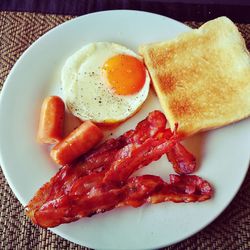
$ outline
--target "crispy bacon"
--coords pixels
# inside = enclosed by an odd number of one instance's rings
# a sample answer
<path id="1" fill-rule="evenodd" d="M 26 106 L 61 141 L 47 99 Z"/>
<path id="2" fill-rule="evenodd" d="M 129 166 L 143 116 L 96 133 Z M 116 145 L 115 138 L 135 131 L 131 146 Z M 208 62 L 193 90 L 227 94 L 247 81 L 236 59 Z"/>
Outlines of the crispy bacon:
<path id="1" fill-rule="evenodd" d="M 165 116 L 160 111 L 155 111 L 150 113 L 148 117 L 137 125 L 136 128 L 125 133 L 116 139 L 109 139 L 97 148 L 86 154 L 82 158 L 70 165 L 63 166 L 55 176 L 38 191 L 26 207 L 26 213 L 34 223 L 44 227 L 54 227 L 61 224 L 77 220 L 82 217 L 90 216 L 94 214 L 106 211 L 118 207 L 127 205 L 137 207 L 147 202 L 152 203 L 156 203 L 166 201 L 181 202 L 202 201 L 210 198 L 212 194 L 211 186 L 207 182 L 196 176 L 188 176 L 170 175 L 170 184 L 164 182 L 160 177 L 149 175 L 134 177 L 129 177 L 139 168 L 145 166 L 151 162 L 159 159 L 162 155 L 173 151 L 178 159 L 176 164 L 183 162 L 187 163 L 187 158 L 183 150 L 174 149 L 179 142 L 177 137 L 168 129 L 165 128 L 166 124 Z"/>
<path id="2" fill-rule="evenodd" d="M 127 184 L 120 188 L 111 188 L 103 183 L 100 185 L 91 189 L 87 195 L 78 195 L 70 192 L 69 194 L 48 202 L 44 204 L 34 213 L 32 218 L 35 223 L 43 227 L 53 227 L 64 223 L 68 223 L 77 220 L 82 217 L 88 217 L 98 213 L 110 210 L 116 207 L 127 206 L 139 207 L 145 203 L 156 203 L 169 201 L 176 202 L 188 202 L 203 201 L 211 198 L 213 191 L 209 183 L 205 181 L 201 178 L 196 176 L 186 176 L 170 175 L 170 184 L 163 181 L 160 177 L 151 175 L 145 175 L 143 176 L 132 177 L 128 180 Z"/>

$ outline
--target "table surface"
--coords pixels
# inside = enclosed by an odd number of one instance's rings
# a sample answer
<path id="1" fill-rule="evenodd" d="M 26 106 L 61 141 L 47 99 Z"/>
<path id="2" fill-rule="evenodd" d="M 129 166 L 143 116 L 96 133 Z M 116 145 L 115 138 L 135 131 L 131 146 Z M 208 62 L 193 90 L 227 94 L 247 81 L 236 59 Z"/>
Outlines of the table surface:
<path id="1" fill-rule="evenodd" d="M 250 171 L 249 171 L 241 188 L 235 198 L 222 214 L 212 223 L 204 229 L 192 237 L 165 249 L 250 249 Z M 47 10 L 42 13 L 26 11 L 24 12 L 10 11 L 6 4 L 0 13 L 0 91 L 10 70 L 18 58 L 33 42 L 50 29 L 74 17 L 73 15 L 66 15 L 52 14 Z M 33 225 L 25 216 L 23 207 L 15 197 L 0 169 L 0 199 L 1 203 L 0 216 L 0 249 L 88 249 L 77 245 L 59 237 L 48 230 L 43 229 Z M 248 48 L 250 48 L 250 20 L 245 20 L 244 23 L 236 23 L 246 40 Z M 200 18 L 182 20 L 192 27 L 197 27 L 201 25 Z"/>

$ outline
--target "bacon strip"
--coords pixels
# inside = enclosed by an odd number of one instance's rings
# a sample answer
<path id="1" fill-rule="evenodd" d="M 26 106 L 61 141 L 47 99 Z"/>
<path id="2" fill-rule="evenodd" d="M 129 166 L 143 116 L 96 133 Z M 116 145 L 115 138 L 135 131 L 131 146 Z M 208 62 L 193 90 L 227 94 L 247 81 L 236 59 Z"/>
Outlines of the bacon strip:
<path id="1" fill-rule="evenodd" d="M 209 183 L 201 178 L 196 176 L 186 176 L 170 175 L 170 184 L 163 181 L 160 177 L 151 175 L 145 175 L 143 176 L 133 177 L 128 180 L 127 184 L 120 188 L 108 188 L 107 185 L 103 184 L 98 187 L 93 187 L 87 195 L 77 195 L 70 193 L 66 196 L 60 197 L 43 205 L 40 209 L 35 212 L 33 219 L 35 223 L 43 227 L 53 227 L 64 223 L 68 223 L 77 220 L 82 217 L 91 216 L 95 214 L 110 210 L 116 207 L 127 206 L 139 207 L 145 203 L 156 203 L 169 201 L 176 202 L 188 202 L 203 201 L 211 198 L 213 191 Z"/>

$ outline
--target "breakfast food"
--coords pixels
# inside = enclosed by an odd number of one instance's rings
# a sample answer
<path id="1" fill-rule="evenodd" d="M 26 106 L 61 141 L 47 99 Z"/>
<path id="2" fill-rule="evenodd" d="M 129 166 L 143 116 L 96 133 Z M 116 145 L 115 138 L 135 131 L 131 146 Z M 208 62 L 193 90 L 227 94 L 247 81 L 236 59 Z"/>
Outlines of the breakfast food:
<path id="1" fill-rule="evenodd" d="M 142 45 L 139 50 L 143 57 L 152 78 L 153 84 L 163 109 L 172 129 L 174 129 L 176 123 L 178 123 L 178 133 L 183 136 L 188 136 L 200 131 L 215 128 L 226 125 L 244 118 L 250 115 L 250 58 L 243 39 L 236 26 L 227 17 L 221 17 L 206 23 L 199 28 L 183 34 L 173 40 L 146 45 Z"/>
<path id="2" fill-rule="evenodd" d="M 97 42 L 86 45 L 70 57 L 68 59 L 63 67 L 61 76 L 64 99 L 70 112 L 82 120 L 90 120 L 96 123 L 102 123 L 107 124 L 121 122 L 134 114 L 141 106 L 146 99 L 149 91 L 150 78 L 144 65 L 141 58 L 132 51 L 123 46 L 114 43 L 102 42 Z"/>
<path id="3" fill-rule="evenodd" d="M 156 203 L 169 201 L 176 202 L 189 202 L 204 201 L 211 198 L 213 191 L 211 186 L 208 182 L 197 176 L 191 175 L 170 175 L 170 179 L 169 183 L 163 181 L 159 176 L 147 175 L 130 177 L 136 170 L 147 165 L 151 162 L 157 160 L 163 155 L 169 152 L 179 141 L 178 137 L 166 127 L 166 117 L 159 111 L 154 111 L 149 114 L 147 118 L 139 123 L 134 130 L 128 131 L 116 139 L 111 138 L 81 157 L 79 160 L 70 165 L 63 166 L 55 176 L 48 182 L 41 187 L 26 207 L 26 213 L 34 223 L 44 228 L 57 226 L 63 223 L 67 223 L 78 220 L 83 217 L 110 210 L 116 207 L 127 206 L 138 207 L 145 203 Z M 179 150 L 175 150 L 174 153 L 178 154 Z"/>
<path id="4" fill-rule="evenodd" d="M 170 177 L 170 183 L 163 181 L 160 177 L 152 175 L 147 175 L 132 177 L 122 187 L 110 186 L 105 185 L 105 183 L 98 183 L 97 186 L 92 188 L 93 191 L 89 193 L 78 191 L 75 192 L 71 190 L 66 194 L 61 197 L 54 197 L 54 199 L 44 204 L 38 204 L 43 206 L 37 207 L 31 210 L 32 204 L 29 204 L 27 208 L 27 213 L 34 223 L 44 228 L 53 227 L 57 226 L 63 223 L 67 223 L 78 220 L 83 217 L 89 217 L 95 214 L 105 212 L 117 207 L 127 206 L 138 207 L 146 203 L 156 204 L 157 203 L 170 201 L 178 203 L 181 202 L 201 202 L 211 198 L 213 192 L 209 183 L 198 176 L 192 175 L 185 176 L 171 174 Z"/>
<path id="5" fill-rule="evenodd" d="M 34 223 L 46 228 L 56 226 L 123 206 L 138 207 L 146 203 L 173 202 L 198 202 L 210 199 L 213 194 L 213 189 L 207 181 L 195 175 L 186 175 L 193 173 L 197 167 L 194 155 L 186 149 L 180 140 L 197 132 L 229 124 L 244 118 L 250 115 L 250 103 L 247 99 L 250 95 L 250 58 L 243 39 L 234 24 L 224 16 L 206 23 L 200 28 L 184 34 L 171 41 L 140 46 L 140 52 L 150 73 L 155 89 L 165 114 L 156 110 L 151 113 L 133 129 L 116 138 L 110 138 L 95 148 L 102 138 L 102 131 L 90 121 L 85 122 L 51 150 L 51 156 L 62 167 L 54 177 L 40 188 L 26 207 L 26 213 Z M 91 120 L 98 123 L 111 123 L 123 121 L 135 113 L 147 97 L 149 86 L 149 78 L 140 58 L 134 53 L 119 45 L 111 43 L 94 43 L 86 46 L 69 58 L 63 68 L 62 75 L 64 96 L 70 111 L 82 120 Z M 177 174 L 170 174 L 168 183 L 159 176 L 149 175 L 134 176 L 137 170 L 161 158 L 165 154 Z M 171 128 L 166 128 L 168 118 Z M 91 106 L 93 99 L 98 101 Z"/>
<path id="6" fill-rule="evenodd" d="M 65 106 L 63 101 L 60 97 L 56 96 L 50 96 L 46 98 L 45 98 L 42 104 L 40 115 L 39 125 L 37 137 L 37 141 L 40 143 L 44 143 L 53 144 L 58 142 L 62 139 L 63 135 L 63 126 L 64 120 Z"/>
<path id="7" fill-rule="evenodd" d="M 89 121 L 86 121 L 74 130 L 66 137 L 53 147 L 50 153 L 51 156 L 54 161 L 59 164 L 62 165 L 70 164 L 80 156 L 88 151 L 98 144 L 102 139 L 103 138 L 103 134 L 101 130 L 96 125 Z"/>

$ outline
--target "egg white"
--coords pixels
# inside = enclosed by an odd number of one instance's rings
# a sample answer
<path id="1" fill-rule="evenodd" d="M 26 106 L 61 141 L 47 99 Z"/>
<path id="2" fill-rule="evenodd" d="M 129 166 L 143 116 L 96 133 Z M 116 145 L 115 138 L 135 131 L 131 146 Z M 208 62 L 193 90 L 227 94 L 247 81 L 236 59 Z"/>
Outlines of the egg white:
<path id="1" fill-rule="evenodd" d="M 104 42 L 97 42 L 95 43 L 91 43 L 85 46 L 68 58 L 62 69 L 61 76 L 63 93 L 64 99 L 69 110 L 76 116 L 82 120 L 90 120 L 101 123 L 121 121 L 126 119 L 136 112 L 146 99 L 148 95 L 150 82 L 150 78 L 146 70 L 146 76 L 145 83 L 140 91 L 132 95 L 118 95 L 109 87 L 106 79 L 103 75 L 102 70 L 103 65 L 109 58 L 119 54 L 123 54 L 130 55 L 142 60 L 137 54 L 123 46 L 114 43 Z"/>

